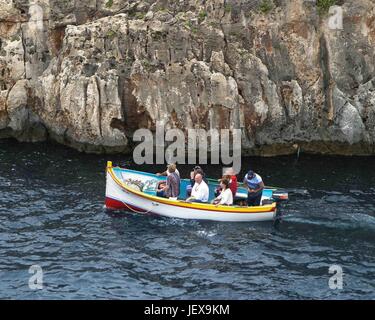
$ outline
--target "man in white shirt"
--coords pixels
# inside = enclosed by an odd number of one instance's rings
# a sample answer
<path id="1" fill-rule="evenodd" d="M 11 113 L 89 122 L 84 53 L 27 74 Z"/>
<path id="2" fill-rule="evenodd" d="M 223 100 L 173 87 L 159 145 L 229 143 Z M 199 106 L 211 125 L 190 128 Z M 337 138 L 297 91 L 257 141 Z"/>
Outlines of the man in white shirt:
<path id="1" fill-rule="evenodd" d="M 190 198 L 186 200 L 189 202 L 206 203 L 207 203 L 209 199 L 209 188 L 205 181 L 204 182 L 202 174 L 196 174 L 195 177 L 195 183 L 192 189 L 192 193 Z"/>
<path id="2" fill-rule="evenodd" d="M 250 170 L 244 179 L 244 184 L 247 185 L 248 189 L 248 196 L 247 203 L 248 201 L 248 206 L 260 206 L 262 197 L 263 191 L 265 187 L 264 183 L 261 177 L 257 174 L 254 171 Z"/>

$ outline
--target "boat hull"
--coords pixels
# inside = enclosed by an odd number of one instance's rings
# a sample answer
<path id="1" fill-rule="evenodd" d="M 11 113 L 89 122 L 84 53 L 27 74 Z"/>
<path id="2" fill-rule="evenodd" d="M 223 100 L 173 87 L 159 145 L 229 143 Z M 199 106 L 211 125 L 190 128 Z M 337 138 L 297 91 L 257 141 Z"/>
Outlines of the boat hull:
<path id="1" fill-rule="evenodd" d="M 239 222 L 268 221 L 273 220 L 276 216 L 276 204 L 272 205 L 248 208 L 244 207 L 233 207 L 223 206 L 217 207 L 213 205 L 203 204 L 192 204 L 181 201 L 175 201 L 167 199 L 150 196 L 139 191 L 133 189 L 123 184 L 119 177 L 115 174 L 111 168 L 107 168 L 107 175 L 106 198 L 106 208 L 112 210 L 122 210 L 144 214 L 150 214 L 165 217 L 185 219 L 218 221 L 229 222 Z"/>

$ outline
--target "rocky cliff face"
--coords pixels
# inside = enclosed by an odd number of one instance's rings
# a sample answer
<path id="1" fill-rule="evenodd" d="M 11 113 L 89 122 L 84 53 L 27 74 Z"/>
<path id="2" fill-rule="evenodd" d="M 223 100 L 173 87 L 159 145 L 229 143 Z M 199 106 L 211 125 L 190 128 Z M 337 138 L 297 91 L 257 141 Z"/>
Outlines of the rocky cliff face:
<path id="1" fill-rule="evenodd" d="M 38 141 L 50 138 L 83 151 L 104 152 L 127 152 L 132 149 L 131 134 L 138 128 L 154 128 L 156 121 L 163 121 L 167 128 L 216 128 L 243 129 L 243 153 L 262 155 L 275 155 L 295 152 L 298 146 L 309 152 L 340 154 L 375 154 L 375 4 L 373 0 L 355 0 L 335 1 L 343 8 L 343 30 L 336 30 L 329 26 L 330 16 L 319 11 L 319 4 L 311 0 L 213 0 L 209 1 L 187 0 L 172 1 L 162 0 L 135 1 L 115 0 L 12 0 L 0 0 L 0 138 L 14 137 L 22 141 Z"/>

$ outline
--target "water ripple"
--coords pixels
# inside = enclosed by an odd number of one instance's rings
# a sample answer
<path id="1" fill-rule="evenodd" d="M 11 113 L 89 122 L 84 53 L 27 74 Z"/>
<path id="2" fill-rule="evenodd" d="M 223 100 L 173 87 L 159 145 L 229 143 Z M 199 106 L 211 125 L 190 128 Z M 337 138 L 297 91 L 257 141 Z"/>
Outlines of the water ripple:
<path id="1" fill-rule="evenodd" d="M 289 159 L 251 159 L 252 163 L 261 171 L 270 173 L 268 179 L 293 190 L 290 202 L 284 207 L 285 219 L 277 230 L 269 223 L 222 223 L 190 221 L 139 216 L 134 214 L 108 214 L 103 210 L 104 182 L 103 167 L 107 159 L 99 156 L 81 155 L 71 150 L 54 146 L 2 144 L 0 175 L 0 298 L 21 299 L 184 299 L 374 299 L 375 249 L 374 241 L 375 223 L 375 178 L 370 160 L 358 166 L 355 159 L 348 161 L 340 168 L 325 158 L 310 158 L 291 166 Z M 29 270 L 31 265 L 40 265 L 44 272 L 44 290 L 34 292 L 28 288 Z M 329 267 L 334 264 L 342 265 L 344 272 L 344 289 L 340 291 L 329 290 Z M 206 170 L 213 176 L 221 170 L 214 168 Z M 187 174 L 190 167 L 181 167 L 181 173 Z M 273 168 L 281 166 L 284 172 L 274 172 Z"/>

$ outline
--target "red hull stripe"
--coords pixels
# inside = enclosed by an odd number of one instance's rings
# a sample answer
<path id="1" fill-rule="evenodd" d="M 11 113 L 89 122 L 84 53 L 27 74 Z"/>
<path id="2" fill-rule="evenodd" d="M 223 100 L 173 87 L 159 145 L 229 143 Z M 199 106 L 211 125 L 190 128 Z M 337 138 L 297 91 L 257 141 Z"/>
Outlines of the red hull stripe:
<path id="1" fill-rule="evenodd" d="M 107 209 L 118 210 L 124 210 L 129 211 L 129 207 L 134 210 L 142 212 L 147 213 L 146 211 L 133 205 L 127 204 L 127 206 L 122 202 L 119 201 L 108 197 L 106 197 L 105 205 Z M 149 211 L 148 213 L 150 213 Z"/>

